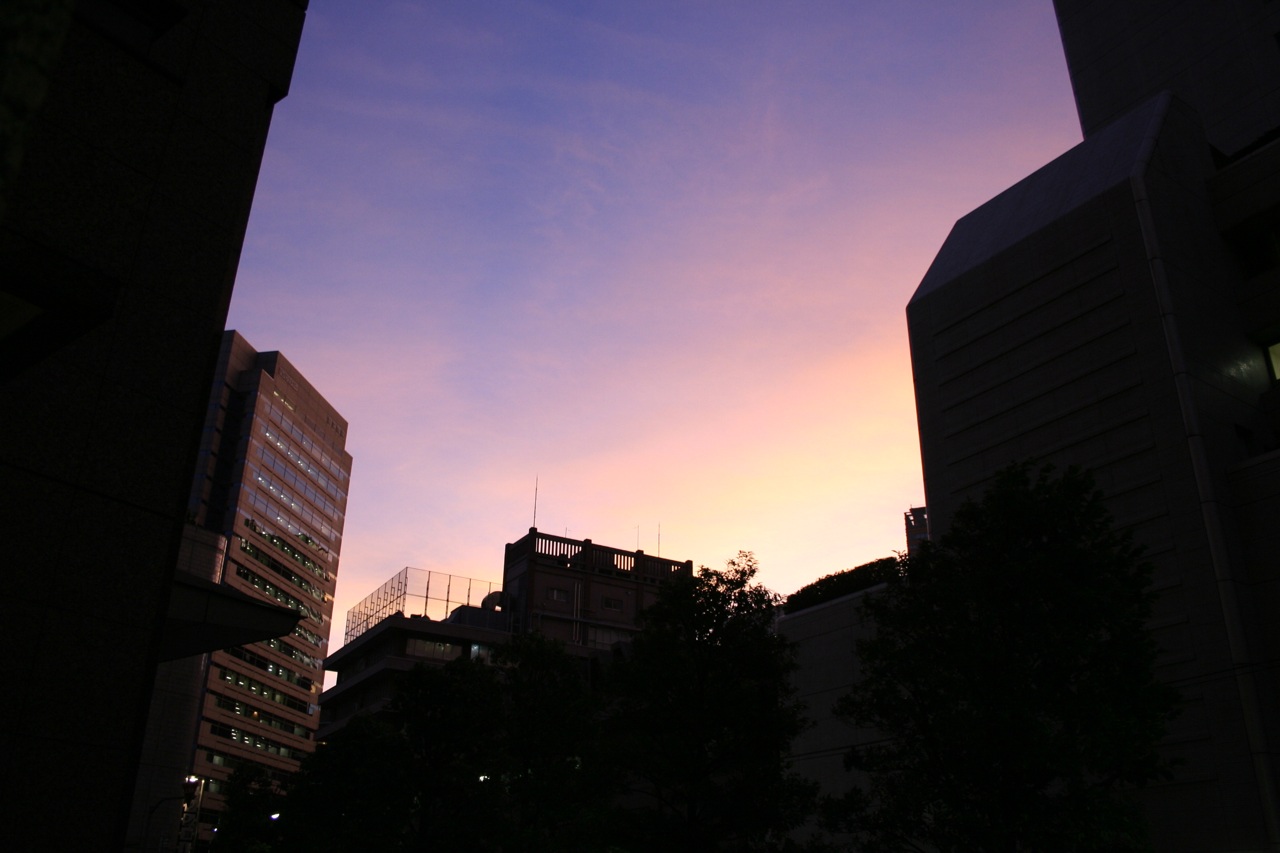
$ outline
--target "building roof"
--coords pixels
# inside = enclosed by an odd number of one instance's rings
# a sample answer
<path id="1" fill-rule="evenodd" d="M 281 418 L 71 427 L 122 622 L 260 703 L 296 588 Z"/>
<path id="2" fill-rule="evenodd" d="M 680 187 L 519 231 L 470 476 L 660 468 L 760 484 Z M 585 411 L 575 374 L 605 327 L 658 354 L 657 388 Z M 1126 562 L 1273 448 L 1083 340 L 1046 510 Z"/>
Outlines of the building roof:
<path id="1" fill-rule="evenodd" d="M 1172 95 L 1162 92 L 957 221 L 911 299 L 912 303 L 993 257 L 1108 190 L 1139 174 L 1173 101 Z"/>

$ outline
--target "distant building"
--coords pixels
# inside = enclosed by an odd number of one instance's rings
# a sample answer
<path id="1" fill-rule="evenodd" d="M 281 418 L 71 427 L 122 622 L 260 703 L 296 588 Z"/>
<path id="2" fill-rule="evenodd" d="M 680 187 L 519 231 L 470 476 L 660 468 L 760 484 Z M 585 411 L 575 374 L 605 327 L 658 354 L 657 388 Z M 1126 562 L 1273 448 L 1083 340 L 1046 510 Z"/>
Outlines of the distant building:
<path id="1" fill-rule="evenodd" d="M 579 541 L 545 534 L 532 527 L 526 536 L 506 546 L 503 584 L 512 615 L 514 632 L 537 631 L 571 646 L 605 649 L 637 632 L 640 613 L 656 599 L 658 585 L 675 576 L 693 576 L 692 561 L 681 562 L 648 555 L 641 551 L 629 551 L 596 545 L 589 539 Z"/>
<path id="2" fill-rule="evenodd" d="M 795 772 L 819 785 L 822 796 L 839 796 L 847 792 L 853 783 L 865 781 L 864 777 L 851 775 L 844 763 L 846 755 L 855 746 L 875 740 L 879 736 L 873 730 L 857 728 L 832 712 L 836 701 L 847 694 L 860 677 L 860 666 L 855 643 L 872 635 L 871 625 L 861 612 L 865 597 L 884 587 L 880 584 L 817 603 L 792 609 L 779 617 L 776 630 L 795 645 L 797 667 L 791 678 L 797 699 L 804 704 L 810 725 L 792 740 L 789 758 Z"/>
<path id="3" fill-rule="evenodd" d="M 1280 7 L 1254 2 L 1105 3 L 1059 0 L 1056 5 L 1085 141 L 958 221 L 907 307 L 930 528 L 944 534 L 960 502 L 979 494 L 996 469 L 1026 459 L 1091 468 L 1119 524 L 1133 533 L 1155 566 L 1156 615 L 1150 624 L 1164 651 L 1158 674 L 1183 692 L 1185 707 L 1163 748 L 1178 763 L 1174 780 L 1141 791 L 1160 851 L 1255 851 L 1280 849 L 1280 618 L 1280 565 L 1275 556 L 1275 519 L 1280 516 L 1280 398 L 1276 354 L 1280 338 L 1280 160 Z"/>
<path id="4" fill-rule="evenodd" d="M 5 627 L 3 678 L 29 699 L 5 703 L 2 728 L 6 778 L 5 836 L 21 846 L 55 850 L 114 850 L 123 847 L 135 774 L 185 531 L 184 513 L 200 426 L 273 108 L 288 93 L 307 0 L 83 0 L 75 3 L 5 3 L 0 38 L 0 91 L 4 91 L 0 157 L 0 531 L 5 543 L 0 621 Z"/>
<path id="5" fill-rule="evenodd" d="M 928 514 L 926 507 L 912 507 L 904 515 L 905 535 L 908 554 L 913 554 L 917 552 L 924 542 L 929 540 Z"/>
<path id="6" fill-rule="evenodd" d="M 604 652 L 639 631 L 641 612 L 656 600 L 659 584 L 676 576 L 692 577 L 692 561 L 681 562 L 542 533 L 532 527 L 526 536 L 506 546 L 502 584 L 410 568 L 403 569 L 347 613 L 346 644 L 329 658 L 326 668 L 337 673 L 337 683 L 322 695 L 324 737 L 342 727 L 353 715 L 380 711 L 394 695 L 396 675 L 419 664 L 440 665 L 462 656 L 487 659 L 490 650 L 517 633 L 538 632 L 564 643 L 569 653 L 585 658 Z"/>
<path id="7" fill-rule="evenodd" d="M 347 422 L 279 352 L 258 353 L 236 331 L 226 332 L 207 414 L 188 511 L 195 525 L 220 534 L 228 544 L 219 582 L 256 599 L 281 605 L 301 615 L 289 635 L 217 651 L 208 656 L 203 702 L 190 772 L 207 781 L 199 820 L 206 831 L 215 826 L 223 808 L 224 782 L 238 765 L 256 762 L 277 780 L 296 770 L 302 757 L 313 751 L 343 530 L 352 460 L 345 448 Z"/>
<path id="8" fill-rule="evenodd" d="M 462 656 L 487 661 L 493 648 L 511 638 L 509 614 L 502 609 L 501 589 L 497 583 L 406 567 L 348 611 L 344 645 L 326 660 L 326 669 L 337 674 L 336 684 L 321 695 L 321 727 L 317 737 L 322 740 L 358 714 L 373 714 L 381 711 L 395 695 L 397 676 L 417 665 L 441 665 Z"/>

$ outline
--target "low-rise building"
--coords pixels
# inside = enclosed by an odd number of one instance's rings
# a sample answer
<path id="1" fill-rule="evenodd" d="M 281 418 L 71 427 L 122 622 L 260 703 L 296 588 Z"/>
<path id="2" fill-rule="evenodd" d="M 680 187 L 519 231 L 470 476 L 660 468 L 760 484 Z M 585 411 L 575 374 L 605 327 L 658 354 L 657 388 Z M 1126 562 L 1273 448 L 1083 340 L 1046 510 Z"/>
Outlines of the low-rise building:
<path id="1" fill-rule="evenodd" d="M 660 583 L 677 576 L 692 577 L 693 564 L 594 544 L 590 539 L 576 540 L 542 533 L 533 527 L 525 537 L 506 545 L 502 583 L 405 567 L 348 612 L 344 646 L 326 660 L 326 669 L 337 673 L 337 683 L 321 695 L 321 740 L 340 729 L 355 715 L 379 712 L 394 697 L 396 676 L 419 665 L 442 665 L 463 656 L 487 660 L 490 651 L 515 634 L 537 632 L 564 643 L 570 653 L 585 658 L 602 653 L 639 632 L 642 611 L 656 600 Z"/>

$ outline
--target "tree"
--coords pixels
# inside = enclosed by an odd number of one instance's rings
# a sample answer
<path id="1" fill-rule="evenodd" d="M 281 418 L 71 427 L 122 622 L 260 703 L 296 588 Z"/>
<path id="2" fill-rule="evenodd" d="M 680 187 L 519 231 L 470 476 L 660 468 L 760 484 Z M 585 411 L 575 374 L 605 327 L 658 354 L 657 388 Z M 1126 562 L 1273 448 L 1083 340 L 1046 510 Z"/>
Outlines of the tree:
<path id="1" fill-rule="evenodd" d="M 629 650 L 602 673 L 598 661 L 570 655 L 560 643 L 535 634 L 517 636 L 493 653 L 491 665 L 463 657 L 440 667 L 419 667 L 400 678 L 393 702 L 374 719 L 357 717 L 306 760 L 290 791 L 285 824 L 290 850 L 465 850 L 480 853 L 587 853 L 591 851 L 764 851 L 784 848 L 784 834 L 809 816 L 813 791 L 787 770 L 788 746 L 804 724 L 789 681 L 795 663 L 791 645 L 772 631 L 778 597 L 753 581 L 757 568 L 753 556 L 744 552 L 722 572 L 702 569 L 699 576 L 665 583 Z"/>
<path id="2" fill-rule="evenodd" d="M 870 777 L 838 809 L 845 825 L 877 850 L 968 851 L 999 853 L 1145 850 L 1145 828 L 1125 790 L 1160 777 L 1166 770 L 1155 749 L 1176 706 L 1176 695 L 1152 675 L 1157 649 L 1145 625 L 1151 609 L 1150 570 L 1127 537 L 1116 532 L 1089 475 L 1072 468 L 1056 478 L 1048 467 L 1033 477 L 1027 464 L 1001 470 L 980 502 L 964 504 L 941 542 L 901 561 L 901 571 L 863 605 L 876 633 L 857 647 L 863 676 L 836 710 L 858 725 L 878 731 L 880 739 L 853 752 L 848 763 Z"/>
<path id="3" fill-rule="evenodd" d="M 609 788 L 595 756 L 595 708 L 586 683 L 585 661 L 571 658 L 561 644 L 538 635 L 517 636 L 493 653 L 494 666 L 464 656 L 441 667 L 419 666 L 398 679 L 395 698 L 379 716 L 357 716 L 306 759 L 290 788 L 284 822 L 289 850 L 318 852 L 363 849 L 386 851 L 440 850 L 558 852 L 597 850 Z"/>
<path id="4" fill-rule="evenodd" d="M 562 643 L 538 634 L 522 634 L 495 651 L 495 662 L 501 671 L 503 724 L 500 739 L 501 760 L 494 785 L 500 788 L 505 805 L 502 838 L 502 849 L 527 853 L 570 853 L 602 850 L 608 806 L 613 788 L 598 734 L 600 696 L 590 689 L 588 676 L 592 661 L 570 656 Z"/>
<path id="5" fill-rule="evenodd" d="M 720 572 L 702 567 L 696 577 L 673 580 L 664 585 L 655 604 L 644 612 L 642 630 L 610 672 L 612 703 L 607 732 L 619 776 L 626 780 L 616 825 L 624 829 L 620 845 L 631 851 L 735 851 L 781 849 L 787 832 L 807 818 L 813 788 L 788 771 L 788 745 L 803 726 L 802 712 L 789 681 L 795 665 L 791 644 L 772 630 L 779 597 L 754 581 L 758 566 L 752 553 L 742 552 Z"/>
<path id="6" fill-rule="evenodd" d="M 502 758 L 503 695 L 498 671 L 487 664 L 464 656 L 441 667 L 419 666 L 401 681 L 386 719 L 404 733 L 412 766 L 410 782 L 417 806 L 413 814 L 413 840 L 407 850 L 501 851 L 500 824 L 506 814 L 505 794 L 496 783 L 501 776 Z"/>
<path id="7" fill-rule="evenodd" d="M 255 853 L 269 853 L 277 848 L 280 833 L 277 819 L 280 815 L 283 798 L 276 788 L 266 767 L 253 761 L 244 761 L 235 768 L 228 779 L 226 789 L 226 809 L 219 823 L 216 841 L 223 849 Z"/>
<path id="8" fill-rule="evenodd" d="M 280 822 L 286 843 L 283 849 L 292 853 L 340 853 L 352 850 L 398 851 L 407 849 L 416 795 L 411 785 L 412 759 L 403 731 L 376 717 L 359 714 L 307 756 L 289 784 Z"/>
<path id="9" fill-rule="evenodd" d="M 787 614 L 795 613 L 822 603 L 864 590 L 888 581 L 890 575 L 897 574 L 899 567 L 897 559 L 893 557 L 886 557 L 850 569 L 824 576 L 789 595 L 782 607 Z"/>

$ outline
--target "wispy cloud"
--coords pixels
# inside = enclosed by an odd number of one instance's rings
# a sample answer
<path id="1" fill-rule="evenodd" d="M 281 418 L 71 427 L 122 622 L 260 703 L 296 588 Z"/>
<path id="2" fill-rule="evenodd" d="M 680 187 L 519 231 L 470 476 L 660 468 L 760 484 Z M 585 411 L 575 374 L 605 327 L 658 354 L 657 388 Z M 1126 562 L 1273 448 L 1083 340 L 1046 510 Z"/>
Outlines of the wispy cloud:
<path id="1" fill-rule="evenodd" d="M 312 3 L 291 95 L 276 110 L 230 318 L 258 348 L 282 350 L 348 418 L 355 462 L 336 616 L 406 563 L 490 579 L 500 574 L 501 548 L 531 524 L 534 479 L 540 480 L 539 527 L 617 545 L 655 550 L 660 523 L 663 554 L 713 564 L 745 547 L 761 554 L 765 580 L 785 593 L 819 576 L 902 548 L 901 512 L 922 496 L 903 307 L 955 218 L 1072 144 L 1078 136 L 1050 5 L 1001 0 L 970 4 L 812 2 L 428 3 L 379 1 L 359 5 Z"/>

